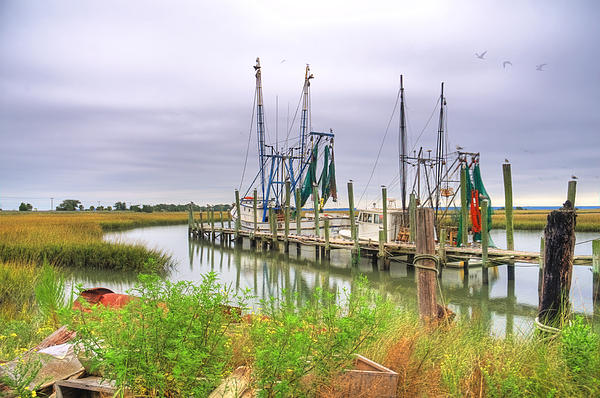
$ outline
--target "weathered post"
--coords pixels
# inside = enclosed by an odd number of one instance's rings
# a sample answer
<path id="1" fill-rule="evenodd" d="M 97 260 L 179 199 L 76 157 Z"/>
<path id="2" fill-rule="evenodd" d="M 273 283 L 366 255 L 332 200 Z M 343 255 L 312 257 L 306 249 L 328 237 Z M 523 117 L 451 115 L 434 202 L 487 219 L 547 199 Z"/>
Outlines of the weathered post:
<path id="1" fill-rule="evenodd" d="M 220 213 L 220 220 L 221 232 L 223 231 L 224 227 L 224 222 L 223 211 L 218 212 Z"/>
<path id="2" fill-rule="evenodd" d="M 383 230 L 379 230 L 379 237 L 378 235 L 379 241 L 378 252 L 377 257 L 382 259 L 383 258 L 385 257 L 385 245 L 384 247 L 385 241 L 385 231 Z"/>
<path id="3" fill-rule="evenodd" d="M 576 189 L 577 181 L 571 179 L 568 183 L 568 189 L 567 198 L 571 203 L 571 204 L 574 210 L 575 209 Z"/>
<path id="4" fill-rule="evenodd" d="M 289 219 L 290 215 L 290 206 L 291 200 L 290 196 L 291 192 L 291 185 L 289 179 L 285 183 L 285 197 L 284 220 L 285 225 L 284 236 L 284 252 L 289 254 L 289 231 L 290 223 Z"/>
<path id="5" fill-rule="evenodd" d="M 313 186 L 313 193 L 314 215 L 314 230 L 316 238 L 320 237 L 319 218 L 319 204 L 318 187 L 315 183 Z"/>
<path id="6" fill-rule="evenodd" d="M 301 192 L 299 188 L 296 188 L 295 192 L 296 214 L 296 235 L 299 236 L 301 235 L 301 229 L 302 231 L 301 222 L 302 211 L 301 200 Z M 298 239 L 296 246 L 296 251 L 297 257 L 300 257 L 301 251 L 301 244 L 299 240 Z"/>
<path id="7" fill-rule="evenodd" d="M 505 195 L 505 208 L 506 230 L 506 234 L 507 250 L 514 250 L 514 235 L 513 212 L 512 176 L 511 173 L 511 165 L 507 163 L 508 164 L 503 164 L 503 175 Z M 513 261 L 509 261 L 507 265 L 507 270 L 508 280 L 514 280 L 515 269 Z"/>
<path id="8" fill-rule="evenodd" d="M 278 249 L 277 223 L 277 217 L 275 212 L 273 208 L 269 208 L 269 218 L 271 229 L 271 233 L 272 237 L 271 242 L 271 249 L 276 250 Z"/>
<path id="9" fill-rule="evenodd" d="M 575 238 L 575 227 L 576 223 L 574 207 L 568 200 L 561 209 L 553 211 L 548 215 L 547 223 L 544 233 L 545 241 L 544 264 L 542 283 L 542 288 L 539 305 L 538 319 L 542 324 L 552 326 L 562 326 L 570 309 L 569 293 L 571 284 Z"/>
<path id="10" fill-rule="evenodd" d="M 438 254 L 440 262 L 440 266 L 438 270 L 439 271 L 441 271 L 442 265 L 446 264 L 446 236 L 447 238 L 446 229 L 444 228 L 440 229 L 439 243 Z"/>
<path id="11" fill-rule="evenodd" d="M 409 238 L 410 242 L 415 242 L 416 238 L 416 195 L 412 192 L 409 197 Z"/>
<path id="12" fill-rule="evenodd" d="M 544 264 L 545 242 L 544 236 L 543 235 L 540 239 L 540 251 L 539 258 L 538 279 L 538 298 L 542 297 L 541 296 L 542 287 L 542 283 Z"/>
<path id="13" fill-rule="evenodd" d="M 383 220 L 383 224 L 384 242 L 388 242 L 388 225 L 387 221 L 388 217 L 387 210 L 387 188 L 384 186 L 382 186 L 382 200 Z"/>
<path id="14" fill-rule="evenodd" d="M 592 241 L 592 270 L 594 274 L 596 274 L 600 273 L 600 239 L 597 239 Z"/>
<path id="15" fill-rule="evenodd" d="M 461 222 L 462 226 L 461 231 L 461 242 L 459 242 L 462 246 L 466 246 L 468 243 L 468 209 L 467 186 L 467 170 L 464 164 L 461 168 L 460 180 L 461 198 Z"/>
<path id="16" fill-rule="evenodd" d="M 189 206 L 188 219 L 188 235 L 190 235 L 191 236 L 194 223 L 193 206 L 193 202 L 190 202 Z"/>
<path id="17" fill-rule="evenodd" d="M 481 203 L 481 236 L 482 258 L 482 278 L 483 284 L 488 284 L 488 244 L 489 246 L 488 216 L 487 218 L 489 201 L 485 198 Z"/>
<path id="18" fill-rule="evenodd" d="M 506 234 L 507 250 L 514 250 L 514 238 L 513 215 L 513 204 L 512 189 L 511 164 L 503 164 L 503 173 L 505 196 L 505 208 L 506 230 Z"/>
<path id="19" fill-rule="evenodd" d="M 257 189 L 254 189 L 253 194 L 253 237 L 254 237 L 258 230 L 258 209 L 257 198 L 258 192 L 257 194 Z"/>
<path id="20" fill-rule="evenodd" d="M 354 181 L 350 180 L 347 185 L 349 206 L 349 212 L 351 233 L 351 237 L 354 243 L 354 246 L 352 250 L 352 255 L 354 256 L 358 255 L 358 229 L 356 225 L 355 213 L 353 191 L 353 182 Z"/>
<path id="21" fill-rule="evenodd" d="M 437 315 L 436 276 L 437 271 L 434 260 L 428 257 L 435 256 L 434 219 L 433 209 L 429 208 L 418 208 L 416 213 L 417 223 L 416 249 L 415 266 L 417 269 L 417 288 L 419 312 L 421 319 L 426 321 L 434 319 Z"/>
<path id="22" fill-rule="evenodd" d="M 215 232 L 214 213 L 214 209 L 211 205 L 210 210 L 210 214 L 211 232 L 211 240 L 215 240 Z"/>
<path id="23" fill-rule="evenodd" d="M 236 214 L 235 231 L 235 235 L 236 243 L 240 242 L 241 238 L 240 234 L 241 224 L 241 213 L 240 202 L 239 191 L 235 189 L 236 210 Z"/>
<path id="24" fill-rule="evenodd" d="M 199 212 L 199 219 L 200 237 L 202 239 L 204 239 L 204 234 L 203 217 L 203 212 L 201 209 Z"/>
<path id="25" fill-rule="evenodd" d="M 329 226 L 330 228 L 329 220 L 326 216 L 324 219 L 324 231 L 325 243 L 324 252 L 324 256 L 328 261 L 330 258 L 330 233 Z"/>

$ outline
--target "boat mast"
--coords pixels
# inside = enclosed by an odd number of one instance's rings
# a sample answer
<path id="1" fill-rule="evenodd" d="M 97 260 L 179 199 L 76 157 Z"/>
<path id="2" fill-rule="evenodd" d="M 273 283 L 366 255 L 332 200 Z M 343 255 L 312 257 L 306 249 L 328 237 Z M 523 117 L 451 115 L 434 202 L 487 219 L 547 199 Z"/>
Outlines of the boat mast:
<path id="1" fill-rule="evenodd" d="M 435 219 L 437 220 L 438 211 L 440 202 L 440 191 L 442 184 L 443 172 L 445 160 L 445 155 L 444 150 L 445 146 L 444 139 L 444 108 L 445 104 L 444 91 L 444 84 L 442 81 L 441 85 L 440 106 L 440 110 L 438 132 L 436 154 L 436 178 L 435 201 Z"/>
<path id="2" fill-rule="evenodd" d="M 302 181 L 302 170 L 304 169 L 304 165 L 306 161 L 306 145 L 307 127 L 309 115 L 309 101 L 310 81 L 314 76 L 310 72 L 310 68 L 307 63 L 305 71 L 305 79 L 303 89 L 303 101 L 301 118 L 300 139 L 300 171 L 298 177 L 298 181 Z"/>
<path id="3" fill-rule="evenodd" d="M 258 56 L 254 68 L 256 72 L 256 89 L 257 109 L 256 107 L 257 121 L 258 149 L 259 155 L 259 167 L 261 178 L 261 183 L 262 199 L 266 201 L 264 168 L 265 160 L 265 146 L 264 137 L 265 133 L 264 124 L 263 97 L 262 91 L 261 68 Z"/>
<path id="4" fill-rule="evenodd" d="M 404 97 L 403 78 L 403 75 L 400 76 L 400 100 L 401 98 L 400 107 L 400 137 L 400 158 L 401 186 L 402 204 L 403 216 L 406 210 L 406 142 L 406 125 L 405 112 Z"/>

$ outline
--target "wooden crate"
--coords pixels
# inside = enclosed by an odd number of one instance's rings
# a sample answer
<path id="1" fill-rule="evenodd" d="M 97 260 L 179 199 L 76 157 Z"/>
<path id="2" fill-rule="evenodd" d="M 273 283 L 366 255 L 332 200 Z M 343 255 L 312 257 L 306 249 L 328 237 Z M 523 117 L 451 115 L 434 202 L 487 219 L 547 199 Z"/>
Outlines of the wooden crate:
<path id="1" fill-rule="evenodd" d="M 396 393 L 398 382 L 398 374 L 395 372 L 383 366 L 360 355 L 356 355 L 353 369 L 347 370 L 336 380 L 333 395 L 336 397 L 371 398 L 391 398 L 396 397 Z"/>
<path id="2" fill-rule="evenodd" d="M 88 377 L 79 379 L 56 381 L 55 386 L 56 398 L 74 398 L 78 397 L 91 398 L 96 398 L 113 397 L 116 392 L 116 389 L 113 382 L 103 380 L 99 377 Z M 126 392 L 124 396 L 127 397 L 132 397 L 134 396 Z"/>

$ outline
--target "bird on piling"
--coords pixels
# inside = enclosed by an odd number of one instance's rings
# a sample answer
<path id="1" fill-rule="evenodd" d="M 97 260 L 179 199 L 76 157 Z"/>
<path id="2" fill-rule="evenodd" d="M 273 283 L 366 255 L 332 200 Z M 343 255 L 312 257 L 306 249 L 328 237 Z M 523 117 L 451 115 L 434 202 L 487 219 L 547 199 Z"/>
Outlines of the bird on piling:
<path id="1" fill-rule="evenodd" d="M 457 145 L 456 147 L 457 151 L 459 151 L 463 149 L 463 147 Z"/>
<path id="2" fill-rule="evenodd" d="M 475 53 L 475 55 L 477 58 L 482 60 L 485 59 L 485 56 L 487 52 L 487 50 L 481 53 L 482 54 Z"/>
<path id="3" fill-rule="evenodd" d="M 573 175 L 570 177 L 574 180 L 578 179 L 578 177 L 574 175 Z"/>
<path id="4" fill-rule="evenodd" d="M 506 162 L 504 163 L 510 163 L 508 159 L 506 157 L 504 161 Z"/>
<path id="5" fill-rule="evenodd" d="M 513 66 L 511 65 L 513 65 L 511 61 L 504 61 L 502 64 L 502 65 L 505 70 L 507 65 Z"/>
<path id="6" fill-rule="evenodd" d="M 545 62 L 544 64 L 542 64 L 536 65 L 536 70 L 539 71 L 544 71 L 543 67 L 547 65 Z"/>

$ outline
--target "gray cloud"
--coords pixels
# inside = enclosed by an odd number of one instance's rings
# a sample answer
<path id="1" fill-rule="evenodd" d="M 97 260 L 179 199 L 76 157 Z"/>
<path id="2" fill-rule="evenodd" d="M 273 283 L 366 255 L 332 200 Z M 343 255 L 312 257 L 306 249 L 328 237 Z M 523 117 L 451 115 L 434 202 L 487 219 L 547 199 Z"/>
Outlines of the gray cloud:
<path id="1" fill-rule="evenodd" d="M 0 4 L 0 135 L 2 139 L 0 202 L 3 208 L 14 208 L 23 200 L 47 209 L 50 197 L 82 199 L 87 205 L 125 200 L 132 202 L 231 201 L 242 172 L 251 117 L 254 82 L 252 67 L 255 56 L 261 56 L 264 69 L 265 106 L 270 137 L 275 136 L 275 95 L 279 96 L 279 137 L 284 137 L 288 105 L 293 115 L 300 93 L 304 64 L 310 63 L 316 77 L 312 87 L 313 129 L 335 131 L 338 185 L 352 178 L 362 192 L 382 140 L 396 95 L 399 73 L 405 74 L 410 136 L 414 142 L 432 112 L 441 80 L 446 82 L 450 144 L 481 152 L 484 177 L 495 204 L 503 203 L 501 165 L 505 157 L 513 163 L 515 204 L 560 204 L 571 173 L 579 176 L 579 204 L 599 205 L 600 182 L 596 152 L 600 144 L 597 88 L 600 82 L 597 66 L 597 3 L 495 2 L 342 2 L 284 4 L 279 2 L 127 2 L 5 1 Z M 388 184 L 397 174 L 397 124 L 394 120 L 367 197 L 376 197 L 380 184 Z M 417 145 L 434 148 L 437 114 Z M 246 183 L 256 171 L 256 142 L 252 138 Z M 486 60 L 475 59 L 474 52 L 488 51 Z M 534 70 L 539 63 L 548 63 L 545 73 Z M 506 71 L 500 65 L 510 59 L 514 66 Z"/>

